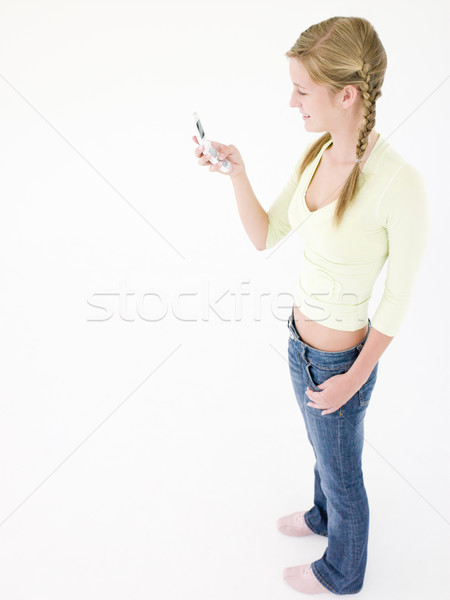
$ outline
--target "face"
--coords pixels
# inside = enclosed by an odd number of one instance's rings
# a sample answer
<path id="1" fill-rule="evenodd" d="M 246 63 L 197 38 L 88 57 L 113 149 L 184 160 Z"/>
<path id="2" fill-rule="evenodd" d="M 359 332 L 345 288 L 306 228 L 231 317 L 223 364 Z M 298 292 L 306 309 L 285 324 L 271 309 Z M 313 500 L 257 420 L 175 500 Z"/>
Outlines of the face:
<path id="1" fill-rule="evenodd" d="M 325 86 L 314 83 L 300 60 L 291 56 L 289 60 L 289 72 L 293 86 L 293 90 L 289 105 L 298 109 L 301 114 L 307 131 L 318 132 L 333 131 L 349 114 L 342 113 L 355 104 L 355 99 L 356 88 L 349 86 L 332 98 Z"/>

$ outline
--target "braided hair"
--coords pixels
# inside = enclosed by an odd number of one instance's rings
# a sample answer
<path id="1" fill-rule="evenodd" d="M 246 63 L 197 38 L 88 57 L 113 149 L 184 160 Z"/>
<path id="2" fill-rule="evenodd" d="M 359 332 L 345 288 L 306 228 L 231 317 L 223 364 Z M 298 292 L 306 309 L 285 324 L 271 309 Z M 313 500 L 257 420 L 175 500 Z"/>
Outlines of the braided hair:
<path id="1" fill-rule="evenodd" d="M 326 86 L 331 94 L 337 93 L 347 85 L 354 85 L 360 92 L 363 105 L 363 112 L 355 151 L 356 157 L 354 166 L 342 188 L 336 206 L 334 216 L 334 224 L 339 225 L 346 209 L 350 205 L 356 194 L 361 175 L 360 162 L 367 147 L 370 133 L 375 126 L 376 112 L 376 101 L 381 97 L 381 90 L 387 65 L 387 57 L 383 46 L 374 28 L 366 19 L 357 17 L 333 17 L 311 26 L 303 32 L 285 56 L 300 59 L 313 81 Z M 314 142 L 309 149 L 300 167 L 299 176 L 316 157 L 325 143 L 331 140 L 331 134 L 327 132 Z"/>
<path id="2" fill-rule="evenodd" d="M 381 93 L 379 87 L 375 88 L 374 84 L 371 80 L 371 65 L 365 62 L 362 67 L 358 72 L 361 79 L 359 86 L 364 105 L 363 120 L 359 133 L 359 137 L 357 147 L 357 158 L 361 158 L 367 147 L 369 135 L 375 125 L 376 111 L 376 100 L 380 97 Z"/>

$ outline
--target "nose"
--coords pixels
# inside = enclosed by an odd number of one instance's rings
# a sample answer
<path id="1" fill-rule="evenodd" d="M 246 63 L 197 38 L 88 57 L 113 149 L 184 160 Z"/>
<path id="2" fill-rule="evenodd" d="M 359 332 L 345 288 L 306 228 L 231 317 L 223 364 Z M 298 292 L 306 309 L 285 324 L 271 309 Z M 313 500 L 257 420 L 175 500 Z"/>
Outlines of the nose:
<path id="1" fill-rule="evenodd" d="M 294 89 L 293 92 L 292 92 L 289 104 L 290 107 L 294 107 L 301 108 L 301 99 Z"/>
<path id="2" fill-rule="evenodd" d="M 298 98 L 295 93 L 294 91 L 291 95 L 291 96 L 289 104 L 290 107 L 295 107 L 299 106 L 298 103 Z"/>

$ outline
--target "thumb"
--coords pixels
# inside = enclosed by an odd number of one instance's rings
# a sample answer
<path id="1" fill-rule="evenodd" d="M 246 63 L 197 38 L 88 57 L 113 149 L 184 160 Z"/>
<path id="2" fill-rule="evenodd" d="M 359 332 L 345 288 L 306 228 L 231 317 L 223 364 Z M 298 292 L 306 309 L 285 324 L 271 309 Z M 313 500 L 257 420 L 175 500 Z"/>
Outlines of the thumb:
<path id="1" fill-rule="evenodd" d="M 225 156 L 228 152 L 227 150 L 227 146 L 218 142 L 214 141 L 211 141 L 211 144 L 219 153 L 220 154 Z"/>

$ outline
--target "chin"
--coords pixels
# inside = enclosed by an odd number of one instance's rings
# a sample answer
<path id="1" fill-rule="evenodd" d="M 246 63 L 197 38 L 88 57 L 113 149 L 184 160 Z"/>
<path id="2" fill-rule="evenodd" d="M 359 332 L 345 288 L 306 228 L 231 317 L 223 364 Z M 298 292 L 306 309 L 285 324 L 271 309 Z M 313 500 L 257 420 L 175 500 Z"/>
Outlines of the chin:
<path id="1" fill-rule="evenodd" d="M 319 125 L 311 123 L 310 119 L 308 119 L 304 121 L 304 124 L 305 128 L 308 132 L 317 133 L 321 133 L 326 132 L 329 130 L 328 129 Z"/>
<path id="2" fill-rule="evenodd" d="M 312 132 L 316 132 L 316 127 L 310 123 L 310 122 L 309 118 L 308 120 L 304 121 L 304 126 L 307 131 Z"/>

